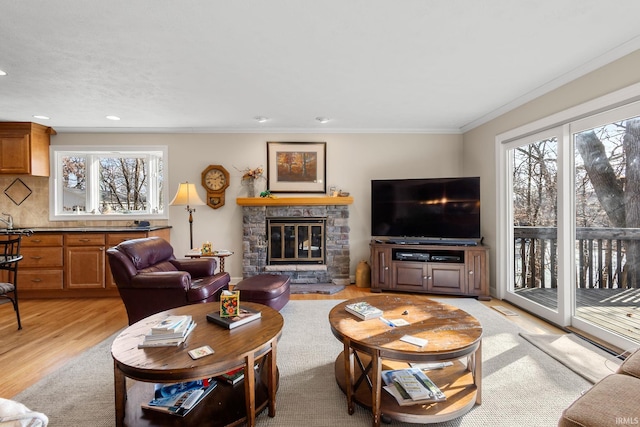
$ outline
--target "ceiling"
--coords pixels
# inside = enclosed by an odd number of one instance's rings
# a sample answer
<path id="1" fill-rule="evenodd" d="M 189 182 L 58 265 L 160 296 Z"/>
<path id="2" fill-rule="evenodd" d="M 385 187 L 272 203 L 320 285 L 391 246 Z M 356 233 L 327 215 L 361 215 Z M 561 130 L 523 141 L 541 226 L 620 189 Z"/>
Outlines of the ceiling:
<path id="1" fill-rule="evenodd" d="M 193 132 L 463 132 L 590 71 L 640 48 L 640 2 L 636 0 L 280 0 L 63 0 L 0 0 L 0 69 L 8 74 L 0 78 L 0 121 L 35 121 L 62 131 Z M 318 123 L 317 116 L 331 119 L 326 124 Z M 270 119 L 262 124 L 255 120 L 259 115 Z M 116 121 L 106 119 L 107 114 L 121 117 Z M 33 115 L 49 116 L 50 120 L 36 119 Z"/>

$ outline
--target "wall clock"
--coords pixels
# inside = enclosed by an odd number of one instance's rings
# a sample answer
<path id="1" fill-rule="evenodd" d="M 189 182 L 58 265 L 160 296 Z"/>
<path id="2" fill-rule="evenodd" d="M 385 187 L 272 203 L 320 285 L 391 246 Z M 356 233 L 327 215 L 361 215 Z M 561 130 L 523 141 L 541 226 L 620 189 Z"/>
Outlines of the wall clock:
<path id="1" fill-rule="evenodd" d="M 207 192 L 207 205 L 214 209 L 217 209 L 225 204 L 225 193 L 226 189 L 229 185 L 229 173 L 222 165 L 210 165 L 202 171 L 202 184 Z"/>

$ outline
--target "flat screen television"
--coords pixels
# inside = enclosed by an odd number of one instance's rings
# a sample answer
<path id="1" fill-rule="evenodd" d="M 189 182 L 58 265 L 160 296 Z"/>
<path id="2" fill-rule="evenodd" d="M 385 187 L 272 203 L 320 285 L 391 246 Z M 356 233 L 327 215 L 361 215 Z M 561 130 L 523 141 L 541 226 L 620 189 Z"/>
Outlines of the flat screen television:
<path id="1" fill-rule="evenodd" d="M 372 236 L 399 243 L 456 244 L 477 244 L 481 238 L 480 225 L 480 177 L 459 177 L 453 178 L 406 179 L 371 180 L 371 218 Z"/>

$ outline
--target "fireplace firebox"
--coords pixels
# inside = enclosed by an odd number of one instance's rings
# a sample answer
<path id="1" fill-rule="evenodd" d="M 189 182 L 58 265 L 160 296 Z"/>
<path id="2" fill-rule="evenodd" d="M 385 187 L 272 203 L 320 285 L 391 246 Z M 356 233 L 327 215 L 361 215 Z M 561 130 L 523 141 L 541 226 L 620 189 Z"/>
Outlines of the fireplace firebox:
<path id="1" fill-rule="evenodd" d="M 292 264 L 325 264 L 325 230 L 326 218 L 297 218 L 287 217 L 285 218 L 267 218 L 267 265 Z"/>

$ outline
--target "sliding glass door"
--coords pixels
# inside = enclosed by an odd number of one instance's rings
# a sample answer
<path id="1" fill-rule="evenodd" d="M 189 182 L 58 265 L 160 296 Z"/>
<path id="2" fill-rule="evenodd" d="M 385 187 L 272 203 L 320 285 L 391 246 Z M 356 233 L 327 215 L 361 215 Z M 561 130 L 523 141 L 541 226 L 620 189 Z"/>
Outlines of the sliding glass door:
<path id="1" fill-rule="evenodd" d="M 526 309 L 544 317 L 557 321 L 558 311 L 558 253 L 557 238 L 558 216 L 558 151 L 559 129 L 553 129 L 515 141 L 507 151 L 507 156 L 510 172 L 510 194 L 509 200 L 511 256 L 512 280 L 508 289 L 508 298 Z"/>
<path id="2" fill-rule="evenodd" d="M 585 333 L 621 349 L 636 347 L 640 342 L 640 102 L 565 122 L 560 125 L 501 142 L 498 153 L 499 207 L 498 230 L 498 296 L 554 323 Z"/>
<path id="3" fill-rule="evenodd" d="M 574 325 L 595 335 L 613 336 L 617 345 L 623 347 L 626 339 L 640 342 L 640 117 L 636 116 L 637 108 L 632 107 L 617 110 L 571 123 L 572 142 L 574 147 L 575 217 L 576 240 L 575 245 L 576 273 L 574 307 Z"/>

